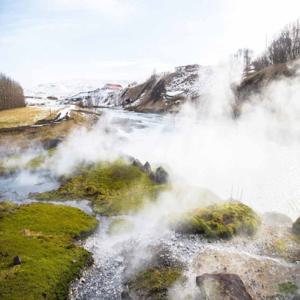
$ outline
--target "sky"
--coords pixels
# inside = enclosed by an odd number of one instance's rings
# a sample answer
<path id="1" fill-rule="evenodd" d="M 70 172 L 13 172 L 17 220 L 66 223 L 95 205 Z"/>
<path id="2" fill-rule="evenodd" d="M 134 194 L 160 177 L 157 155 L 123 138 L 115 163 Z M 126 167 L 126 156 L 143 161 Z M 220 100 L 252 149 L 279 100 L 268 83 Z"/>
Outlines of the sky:
<path id="1" fill-rule="evenodd" d="M 136 0 L 0 0 L 0 71 L 20 82 L 23 86 L 27 87 L 42 83 L 76 79 L 127 80 L 142 80 L 154 72 L 168 71 L 179 65 L 198 63 L 204 65 L 215 64 L 225 59 L 240 48 L 248 47 L 259 53 L 265 49 L 266 41 L 271 39 L 282 27 L 300 17 L 300 0 L 294 0 Z"/>

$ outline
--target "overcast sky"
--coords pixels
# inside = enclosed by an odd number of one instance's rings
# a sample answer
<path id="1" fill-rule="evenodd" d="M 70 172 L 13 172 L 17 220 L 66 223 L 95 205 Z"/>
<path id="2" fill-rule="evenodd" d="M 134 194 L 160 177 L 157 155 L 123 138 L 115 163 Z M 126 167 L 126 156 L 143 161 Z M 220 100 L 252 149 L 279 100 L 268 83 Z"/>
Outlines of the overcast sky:
<path id="1" fill-rule="evenodd" d="M 41 83 L 80 78 L 91 79 L 122 79 L 137 80 L 149 75 L 153 70 L 162 71 L 171 69 L 177 65 L 197 63 L 206 65 L 216 63 L 242 47 L 249 47 L 258 52 L 264 49 L 266 42 L 266 34 L 270 38 L 287 23 L 296 20 L 300 15 L 300 0 L 147 0 L 0 0 L 0 70 L 18 81 L 25 86 Z"/>

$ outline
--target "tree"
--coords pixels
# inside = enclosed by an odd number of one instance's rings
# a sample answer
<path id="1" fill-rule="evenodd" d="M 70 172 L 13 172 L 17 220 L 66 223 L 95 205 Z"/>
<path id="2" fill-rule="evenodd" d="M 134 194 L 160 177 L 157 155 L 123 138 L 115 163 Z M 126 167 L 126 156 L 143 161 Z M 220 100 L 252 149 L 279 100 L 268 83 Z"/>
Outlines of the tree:
<path id="1" fill-rule="evenodd" d="M 286 26 L 273 40 L 262 55 L 253 61 L 253 65 L 257 71 L 269 65 L 284 63 L 286 63 L 300 58 L 300 28 L 299 19 L 297 21 Z"/>
<path id="2" fill-rule="evenodd" d="M 1 73 L 0 74 L 0 110 L 18 107 L 24 107 L 25 105 L 25 101 L 24 97 L 23 90 L 20 84 L 5 75 Z"/>

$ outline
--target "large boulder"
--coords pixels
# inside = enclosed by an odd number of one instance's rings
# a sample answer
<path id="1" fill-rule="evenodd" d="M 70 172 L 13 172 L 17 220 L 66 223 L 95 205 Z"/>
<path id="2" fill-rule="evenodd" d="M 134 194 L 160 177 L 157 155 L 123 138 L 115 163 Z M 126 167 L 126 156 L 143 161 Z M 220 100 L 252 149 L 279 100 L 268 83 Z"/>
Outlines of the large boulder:
<path id="1" fill-rule="evenodd" d="M 198 275 L 205 274 L 220 274 L 224 273 L 229 274 L 237 274 L 241 279 L 244 284 L 247 291 L 253 299 L 285 299 L 280 290 L 279 289 L 280 283 L 289 282 L 296 284 L 300 281 L 299 264 L 284 263 L 282 259 L 274 259 L 268 256 L 262 255 L 255 255 L 248 253 L 241 246 L 241 238 L 238 238 L 237 245 L 232 241 L 232 247 L 229 249 L 220 245 L 215 248 L 208 248 L 200 252 L 193 260 L 191 272 Z M 251 240 L 246 238 L 242 239 L 245 249 L 256 249 L 260 247 L 258 239 Z"/>
<path id="2" fill-rule="evenodd" d="M 217 274 L 204 274 L 196 278 L 196 284 L 200 289 L 201 295 L 201 299 L 206 300 L 251 300 L 252 298 L 247 291 L 243 282 L 238 275 L 234 274 L 221 273 Z"/>

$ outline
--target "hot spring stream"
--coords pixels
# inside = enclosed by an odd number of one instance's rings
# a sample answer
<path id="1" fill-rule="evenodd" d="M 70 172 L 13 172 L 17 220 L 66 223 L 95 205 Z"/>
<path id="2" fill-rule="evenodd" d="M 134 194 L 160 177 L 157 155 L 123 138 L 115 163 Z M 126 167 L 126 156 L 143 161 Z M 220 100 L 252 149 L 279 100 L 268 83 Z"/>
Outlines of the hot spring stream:
<path id="1" fill-rule="evenodd" d="M 288 262 L 272 253 L 268 246 L 270 241 L 275 235 L 284 236 L 287 229 L 282 225 L 273 233 L 271 223 L 266 222 L 255 238 L 236 237 L 229 241 L 210 241 L 195 235 L 184 235 L 174 232 L 167 224 L 167 214 L 169 210 L 176 212 L 181 208 L 188 208 L 199 189 L 204 189 L 201 193 L 209 198 L 215 196 L 221 199 L 235 198 L 243 201 L 260 213 L 273 210 L 285 213 L 294 220 L 300 214 L 299 195 L 299 187 L 289 194 L 284 193 L 299 180 L 299 166 L 295 165 L 299 162 L 294 154 L 299 150 L 299 144 L 289 152 L 280 146 L 272 146 L 273 141 L 264 143 L 265 150 L 270 150 L 270 157 L 266 158 L 249 140 L 256 139 L 257 135 L 247 132 L 245 137 L 241 137 L 243 130 L 221 122 L 212 128 L 209 121 L 202 125 L 187 121 L 184 116 L 174 127 L 174 118 L 170 116 L 137 113 L 114 110 L 106 110 L 105 118 L 107 137 L 103 146 L 109 149 L 118 148 L 123 153 L 139 158 L 143 163 L 147 161 L 155 165 L 163 164 L 169 171 L 173 184 L 180 186 L 178 192 L 165 195 L 158 203 L 152 203 L 137 213 L 123 216 L 105 217 L 97 216 L 101 225 L 82 245 L 93 254 L 94 264 L 83 272 L 82 277 L 73 283 L 70 290 L 70 299 L 100 299 L 107 300 L 127 298 L 127 280 L 131 278 L 159 254 L 159 258 L 166 264 L 176 261 L 183 266 L 184 281 L 176 282 L 169 291 L 170 299 L 200 299 L 195 279 L 199 273 L 224 272 L 239 273 L 246 285 L 251 288 L 257 299 L 264 299 L 265 295 L 272 292 L 267 286 L 273 281 L 279 282 L 288 280 L 300 282 L 299 264 Z M 0 178 L 0 199 L 10 199 L 18 203 L 30 202 L 29 193 L 47 191 L 58 187 L 58 183 L 51 172 L 43 171 L 35 172 L 23 171 L 8 177 Z M 93 213 L 87 201 L 67 201 L 60 203 L 81 208 L 88 213 Z M 103 131 L 96 131 L 91 139 L 103 138 Z M 267 174 L 259 169 L 277 163 L 278 167 L 274 166 L 269 169 Z M 229 158 L 237 153 L 245 153 L 234 160 Z M 251 156 L 243 151 L 251 144 Z M 119 222 L 124 225 L 114 230 L 114 225 Z M 213 139 L 218 139 L 213 148 L 211 143 Z M 281 181 L 285 189 L 275 184 Z M 279 201 L 284 195 L 287 201 Z M 270 198 L 275 199 L 271 205 Z M 191 133 L 196 137 L 192 140 Z M 246 175 L 240 170 L 246 170 Z M 276 175 L 286 171 L 283 175 Z"/>

